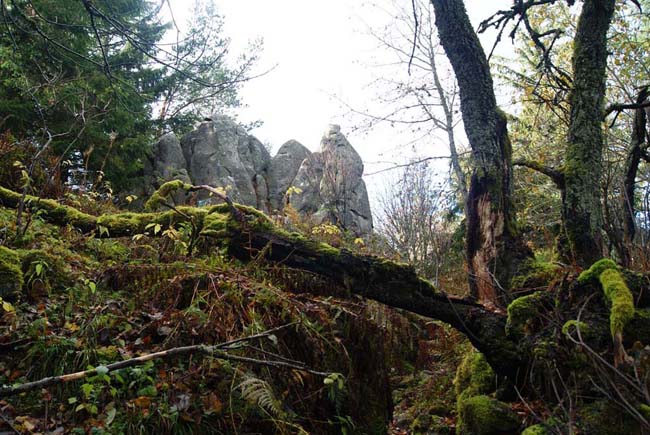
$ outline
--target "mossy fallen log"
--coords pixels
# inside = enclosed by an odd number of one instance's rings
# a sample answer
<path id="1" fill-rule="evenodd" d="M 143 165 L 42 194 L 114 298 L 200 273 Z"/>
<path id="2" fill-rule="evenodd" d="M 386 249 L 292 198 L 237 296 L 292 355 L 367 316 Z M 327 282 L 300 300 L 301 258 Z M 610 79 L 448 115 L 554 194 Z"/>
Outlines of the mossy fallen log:
<path id="1" fill-rule="evenodd" d="M 475 347 L 484 354 L 497 373 L 504 376 L 512 376 L 523 363 L 517 344 L 505 335 L 506 316 L 492 311 L 473 301 L 446 294 L 418 276 L 412 266 L 369 255 L 361 255 L 312 240 L 298 233 L 290 233 L 276 226 L 262 213 L 250 207 L 229 203 L 202 208 L 181 207 L 161 212 L 135 213 L 130 212 L 93 216 L 54 201 L 26 196 L 26 207 L 44 220 L 63 227 L 69 225 L 84 233 L 102 238 L 131 236 L 144 233 L 150 224 L 159 224 L 164 228 L 190 222 L 200 237 L 227 248 L 230 254 L 244 261 L 262 257 L 267 261 L 315 274 L 345 289 L 349 293 L 375 300 L 384 304 L 448 323 L 466 335 Z M 12 208 L 18 207 L 21 195 L 0 186 L 0 204 Z"/>

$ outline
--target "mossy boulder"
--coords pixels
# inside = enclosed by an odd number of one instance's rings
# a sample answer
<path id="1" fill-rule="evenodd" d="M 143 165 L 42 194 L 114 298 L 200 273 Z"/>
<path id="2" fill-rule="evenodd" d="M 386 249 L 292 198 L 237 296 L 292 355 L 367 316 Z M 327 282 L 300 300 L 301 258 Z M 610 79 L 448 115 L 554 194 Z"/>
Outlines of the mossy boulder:
<path id="1" fill-rule="evenodd" d="M 541 424 L 536 424 L 525 429 L 521 434 L 522 435 L 551 435 L 553 432 L 550 431 L 545 425 Z"/>
<path id="2" fill-rule="evenodd" d="M 508 405 L 495 399 L 485 395 L 480 395 L 460 400 L 459 405 L 457 423 L 457 435 L 514 435 L 519 433 L 519 428 L 521 423 L 519 418 Z"/>
<path id="3" fill-rule="evenodd" d="M 496 389 L 495 374 L 482 353 L 474 351 L 465 356 L 461 363 L 458 367 L 454 381 L 456 395 L 459 396 L 465 392 L 469 396 L 493 393 Z"/>
<path id="4" fill-rule="evenodd" d="M 538 289 L 548 287 L 561 269 L 559 265 L 551 262 L 541 261 L 538 259 L 534 258 L 524 262 L 521 273 L 516 274 L 511 281 L 511 287 L 519 289 Z"/>
<path id="5" fill-rule="evenodd" d="M 17 252 L 6 247 L 0 245 L 0 298 L 11 302 L 16 299 L 23 285 L 24 280 L 22 271 L 20 267 L 20 257 Z"/>
<path id="6" fill-rule="evenodd" d="M 23 250 L 19 251 L 21 258 L 21 268 L 24 279 L 24 289 L 30 294 L 33 290 L 46 292 L 53 289 L 62 289 L 71 283 L 69 266 L 60 258 L 40 249 L 35 249 L 31 250 Z"/>
<path id="7" fill-rule="evenodd" d="M 535 293 L 515 299 L 507 308 L 507 316 L 506 331 L 509 336 L 516 338 L 521 338 L 529 333 L 531 322 L 537 318 L 548 292 L 540 291 Z"/>

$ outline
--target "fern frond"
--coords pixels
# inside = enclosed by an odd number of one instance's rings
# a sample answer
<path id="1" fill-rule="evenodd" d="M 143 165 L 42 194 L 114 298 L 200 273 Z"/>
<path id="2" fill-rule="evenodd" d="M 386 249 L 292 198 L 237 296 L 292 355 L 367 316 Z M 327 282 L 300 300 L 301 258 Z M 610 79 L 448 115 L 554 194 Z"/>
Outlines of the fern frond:
<path id="1" fill-rule="evenodd" d="M 242 398 L 250 403 L 258 406 L 273 416 L 278 417 L 282 417 L 284 413 L 281 402 L 276 399 L 271 386 L 265 381 L 261 379 L 253 377 L 248 377 L 236 387 L 241 390 Z"/>

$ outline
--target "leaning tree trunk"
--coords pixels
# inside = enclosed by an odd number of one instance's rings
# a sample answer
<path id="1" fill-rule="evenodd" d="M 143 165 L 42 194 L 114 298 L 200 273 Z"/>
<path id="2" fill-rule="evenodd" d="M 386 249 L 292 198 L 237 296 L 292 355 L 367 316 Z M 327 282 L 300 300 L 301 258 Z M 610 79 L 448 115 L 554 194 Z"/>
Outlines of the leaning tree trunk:
<path id="1" fill-rule="evenodd" d="M 531 256 L 530 250 L 524 246 L 516 232 L 515 213 L 511 200 L 512 192 L 512 175 L 511 146 L 508 135 L 506 117 L 497 107 L 490 70 L 485 54 L 468 18 L 463 2 L 458 0 L 432 0 L 440 40 L 451 63 L 458 81 L 464 126 L 472 151 L 472 174 L 467 200 L 467 256 L 471 292 L 481 301 L 488 304 L 501 305 L 509 300 L 507 293 L 511 277 L 525 259 Z"/>
<path id="2" fill-rule="evenodd" d="M 635 185 L 639 165 L 644 153 L 642 146 L 646 140 L 646 130 L 647 116 L 645 108 L 637 108 L 635 111 L 630 146 L 626 160 L 625 167 L 625 173 L 622 198 L 621 199 L 621 207 L 623 211 L 623 242 L 621 248 L 622 263 L 629 268 L 631 261 L 631 248 L 635 234 L 635 206 L 634 202 L 635 192 Z M 648 87 L 644 87 L 638 94 L 636 103 L 639 105 L 647 101 L 648 95 Z"/>
<path id="3" fill-rule="evenodd" d="M 573 86 L 570 98 L 571 111 L 565 162 L 565 184 L 566 192 L 563 210 L 565 230 L 573 262 L 584 267 L 589 265 L 602 257 L 602 219 L 600 184 L 602 176 L 603 142 L 602 124 L 604 99 L 606 87 L 607 33 L 615 9 L 615 0 L 585 0 L 580 16 L 574 41 L 573 61 Z"/>

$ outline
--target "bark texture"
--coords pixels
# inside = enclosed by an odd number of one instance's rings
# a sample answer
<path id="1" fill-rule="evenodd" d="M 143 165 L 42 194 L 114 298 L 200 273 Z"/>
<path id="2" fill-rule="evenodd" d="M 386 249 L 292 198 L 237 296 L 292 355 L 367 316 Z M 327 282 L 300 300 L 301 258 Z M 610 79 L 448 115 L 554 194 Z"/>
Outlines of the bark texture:
<path id="1" fill-rule="evenodd" d="M 467 252 L 470 286 L 473 295 L 486 304 L 502 305 L 509 300 L 507 292 L 512 275 L 522 262 L 531 256 L 530 252 L 517 237 L 514 210 L 511 202 L 512 188 L 511 146 L 508 135 L 506 117 L 497 107 L 490 70 L 486 57 L 467 15 L 463 2 L 456 0 L 432 0 L 440 40 L 451 63 L 458 81 L 464 126 L 472 151 L 472 174 L 467 200 Z"/>
<path id="2" fill-rule="evenodd" d="M 644 158 L 645 151 L 643 147 L 646 141 L 646 132 L 647 116 L 645 108 L 637 108 L 635 112 L 633 127 L 630 146 L 626 160 L 623 193 L 621 200 L 621 204 L 623 212 L 623 241 L 621 249 L 621 253 L 622 261 L 625 266 L 630 266 L 631 258 L 630 248 L 633 242 L 636 230 L 635 221 L 635 206 L 634 202 L 636 177 L 641 159 Z M 638 93 L 636 104 L 642 104 L 647 100 L 649 92 L 647 86 Z"/>
<path id="3" fill-rule="evenodd" d="M 574 41 L 573 61 L 573 87 L 570 97 L 571 112 L 565 163 L 565 181 L 566 195 L 563 208 L 565 230 L 572 259 L 578 265 L 586 267 L 602 257 L 602 240 L 601 233 L 603 221 L 601 206 L 600 184 L 603 170 L 602 165 L 603 146 L 602 115 L 606 87 L 607 33 L 614 12 L 615 0 L 585 0 L 581 12 Z"/>

